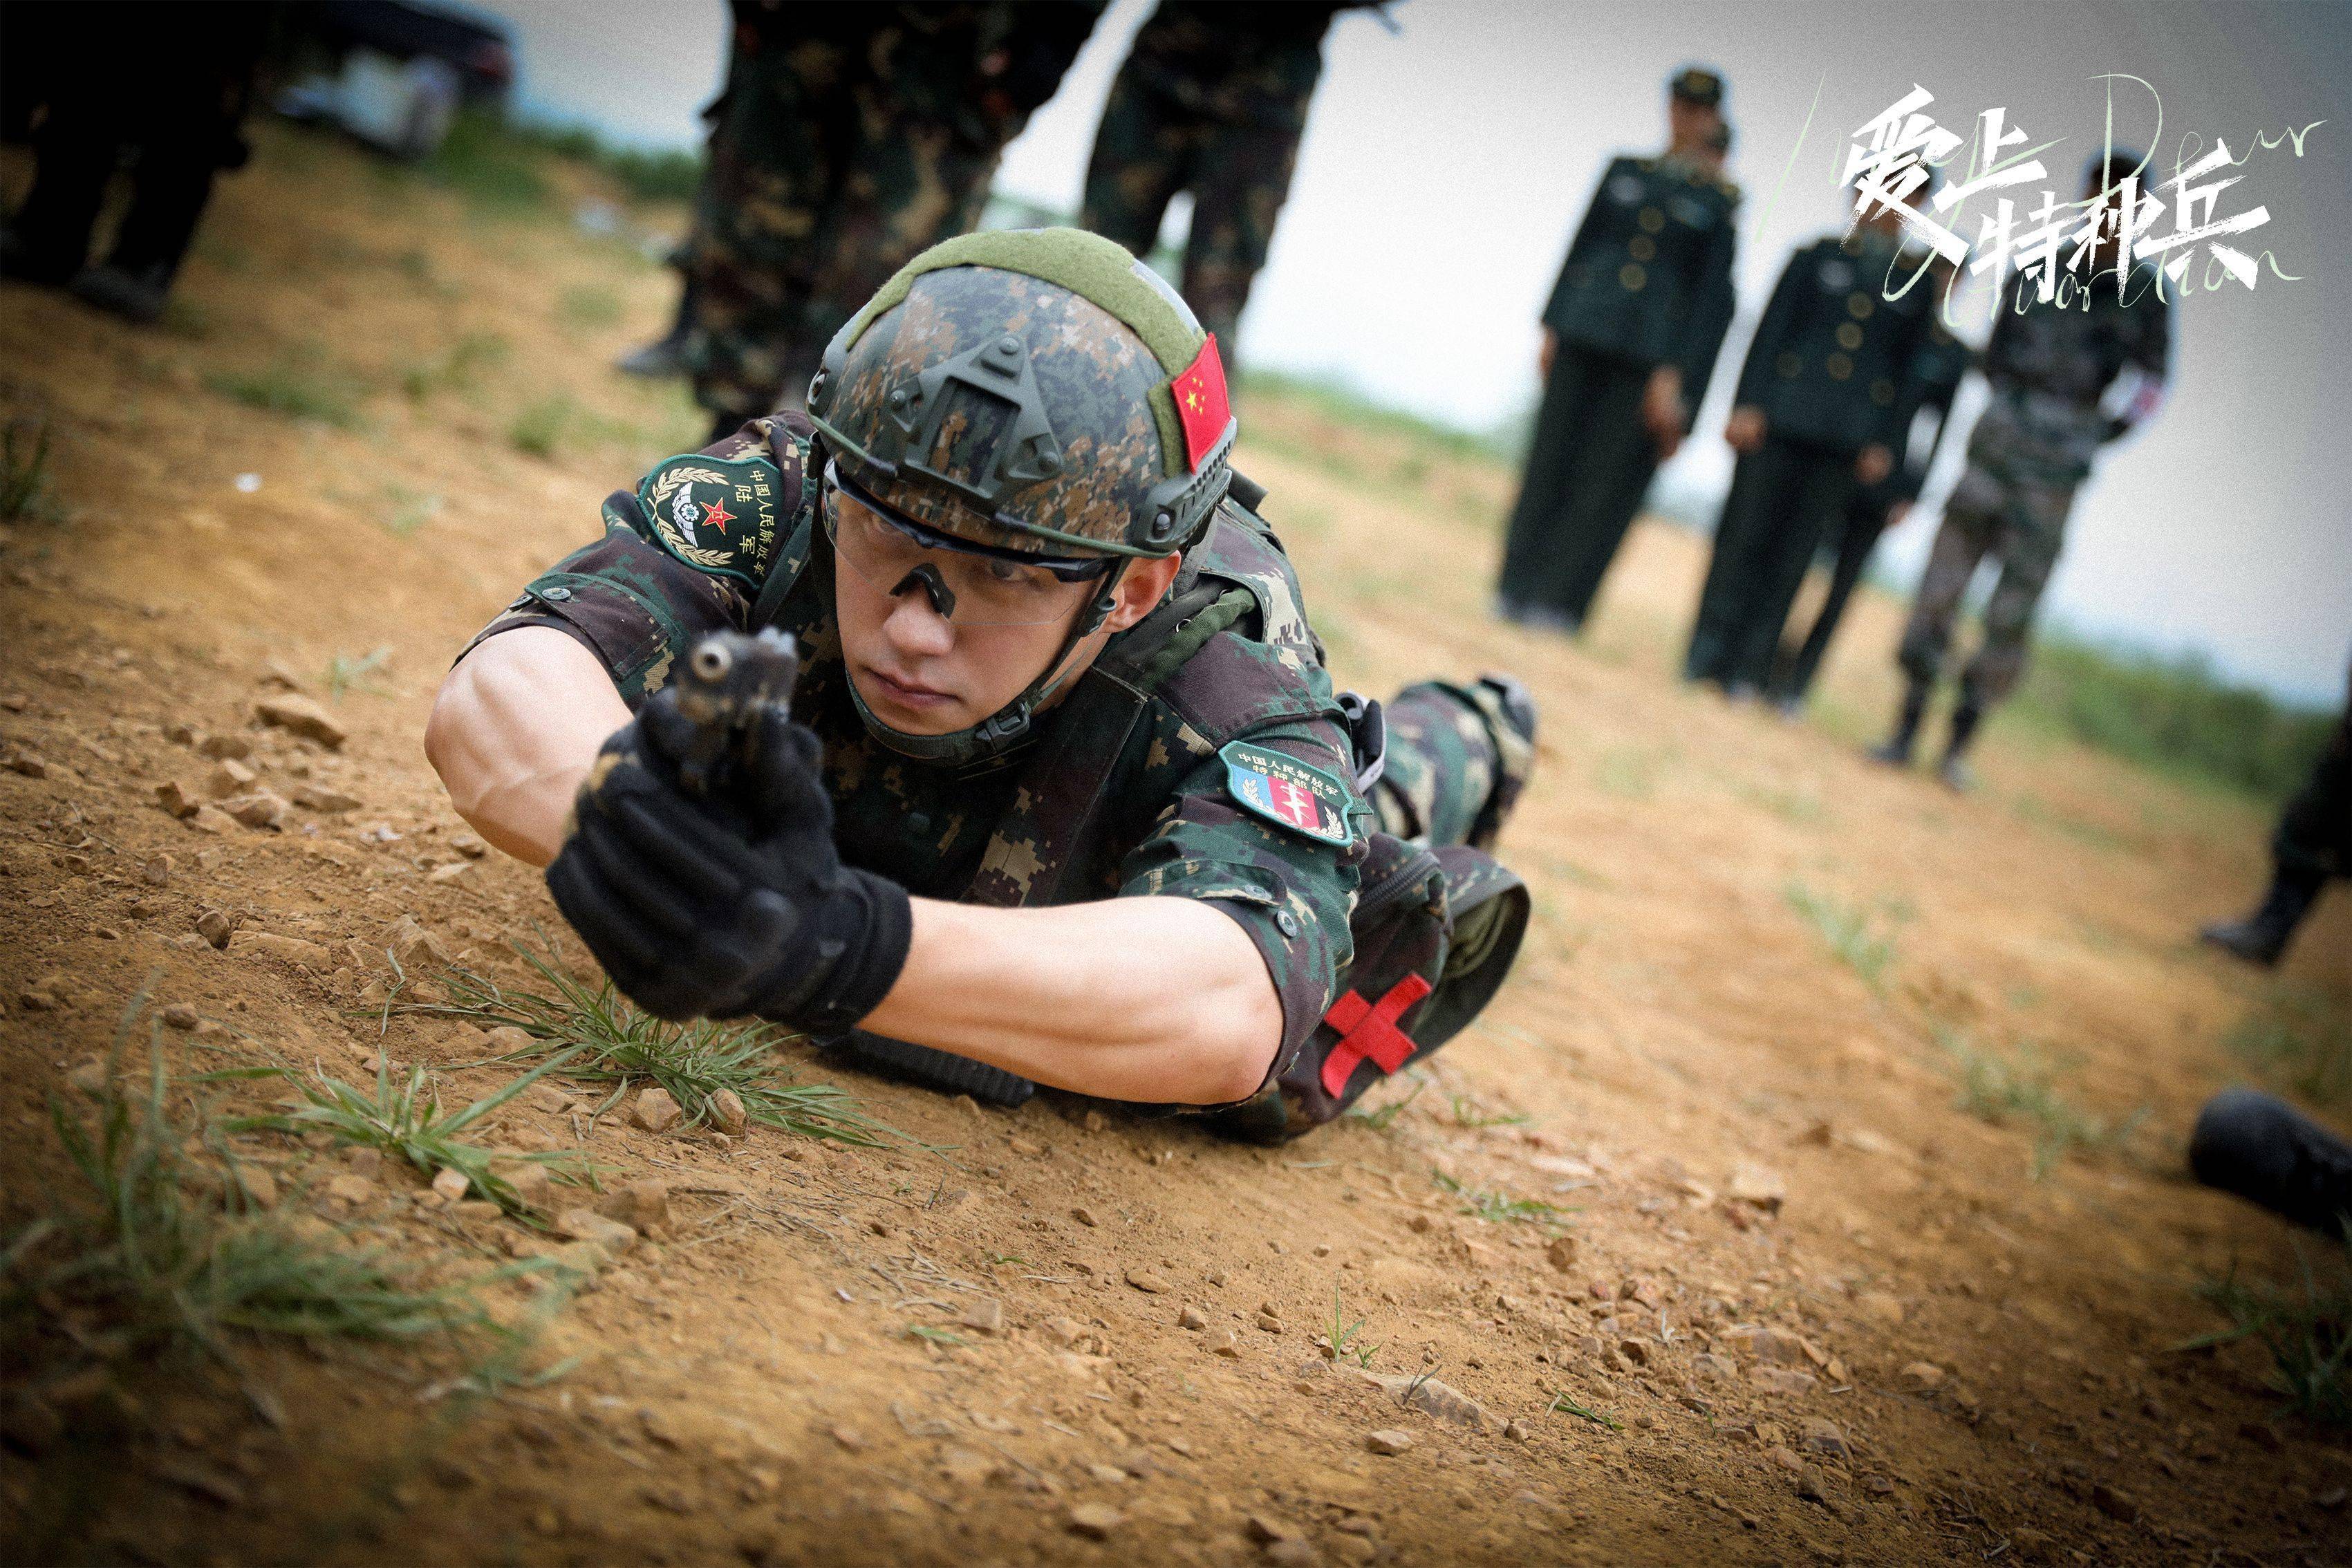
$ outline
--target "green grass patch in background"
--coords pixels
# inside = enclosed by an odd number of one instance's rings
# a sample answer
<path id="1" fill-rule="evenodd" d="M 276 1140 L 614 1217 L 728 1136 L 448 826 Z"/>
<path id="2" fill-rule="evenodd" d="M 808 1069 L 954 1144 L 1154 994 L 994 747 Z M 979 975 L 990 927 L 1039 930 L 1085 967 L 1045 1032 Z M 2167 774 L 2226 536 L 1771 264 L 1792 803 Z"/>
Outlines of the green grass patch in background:
<path id="1" fill-rule="evenodd" d="M 365 389 L 351 374 L 330 367 L 315 353 L 287 356 L 266 367 L 248 370 L 222 370 L 207 373 L 204 379 L 206 388 L 247 406 L 296 419 L 312 420 L 342 429 L 354 429 L 362 422 L 359 404 Z"/>
<path id="2" fill-rule="evenodd" d="M 1911 911 L 1899 905 L 1883 902 L 1876 910 L 1843 902 L 1832 894 L 1818 892 L 1801 881 L 1792 881 L 1784 889 L 1784 901 L 1811 925 L 1833 956 L 1875 990 L 1883 987 L 1885 972 L 1895 957 L 1898 929 L 1911 918 Z"/>
<path id="3" fill-rule="evenodd" d="M 2338 1002 L 2315 989 L 2281 984 L 2226 1037 L 2227 1047 L 2260 1076 L 2319 1105 L 2339 1105 L 2352 1099 L 2352 1019 Z"/>
<path id="4" fill-rule="evenodd" d="M 2201 655 L 2169 657 L 2105 647 L 2056 629 L 2038 636 L 2030 673 L 2011 708 L 2018 717 L 2155 770 L 2248 793 L 2266 801 L 2282 801 L 2303 783 L 2336 721 L 2332 712 L 2295 707 L 2222 678 Z"/>
<path id="5" fill-rule="evenodd" d="M 1961 1110 L 1992 1126 L 2021 1126 L 2032 1136 L 2032 1177 L 2039 1182 L 2068 1153 L 2090 1153 L 2120 1147 L 2147 1114 L 2144 1108 L 2114 1124 L 2078 1107 L 2056 1084 L 2062 1066 L 2029 1043 L 2021 1042 L 2008 1053 L 1975 1044 L 1964 1031 L 1940 1022 L 1930 1025 L 1937 1045 L 1948 1055 L 1958 1078 L 1957 1103 Z"/>

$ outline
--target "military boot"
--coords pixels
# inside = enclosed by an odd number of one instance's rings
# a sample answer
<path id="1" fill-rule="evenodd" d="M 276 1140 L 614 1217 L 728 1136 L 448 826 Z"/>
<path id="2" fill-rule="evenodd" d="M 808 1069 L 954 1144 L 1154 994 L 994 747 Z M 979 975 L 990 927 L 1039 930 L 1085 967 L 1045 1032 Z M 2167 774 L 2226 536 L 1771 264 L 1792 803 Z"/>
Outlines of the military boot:
<path id="1" fill-rule="evenodd" d="M 2205 925 L 2200 933 L 2201 940 L 2249 963 L 2266 967 L 2275 965 L 2325 883 L 2320 879 L 2294 875 L 2283 870 L 2276 874 L 2263 902 L 2243 918 Z"/>
<path id="2" fill-rule="evenodd" d="M 2199 1181 L 2245 1198 L 2296 1222 L 2340 1237 L 2352 1209 L 2352 1145 L 2274 1097 L 2245 1089 L 2231 1089 L 2212 1098 L 2200 1112 L 2189 1147 L 2190 1169 Z"/>
<path id="3" fill-rule="evenodd" d="M 109 264 L 89 268 L 77 274 L 68 285 L 68 291 L 85 303 L 141 325 L 159 321 L 165 311 L 171 275 L 168 267 L 159 263 L 133 270 Z"/>
<path id="4" fill-rule="evenodd" d="M 1965 753 L 1972 742 L 1981 718 L 1981 710 L 1976 703 L 1964 698 L 1951 716 L 1950 731 L 1944 754 L 1937 770 L 1941 781 L 1954 790 L 1966 791 L 1973 787 L 1976 775 L 1964 761 Z"/>
<path id="5" fill-rule="evenodd" d="M 1538 718 L 1538 705 L 1525 682 L 1507 674 L 1490 671 L 1479 676 L 1479 684 L 1495 691 L 1499 699 L 1503 715 L 1522 739 L 1532 744 L 1536 738 Z"/>
<path id="6" fill-rule="evenodd" d="M 1910 765 L 1918 731 L 1924 716 L 1927 695 L 1926 684 L 1915 680 L 1907 684 L 1899 711 L 1896 726 L 1889 739 L 1867 753 L 1872 759 L 1899 768 L 1906 768 Z"/>

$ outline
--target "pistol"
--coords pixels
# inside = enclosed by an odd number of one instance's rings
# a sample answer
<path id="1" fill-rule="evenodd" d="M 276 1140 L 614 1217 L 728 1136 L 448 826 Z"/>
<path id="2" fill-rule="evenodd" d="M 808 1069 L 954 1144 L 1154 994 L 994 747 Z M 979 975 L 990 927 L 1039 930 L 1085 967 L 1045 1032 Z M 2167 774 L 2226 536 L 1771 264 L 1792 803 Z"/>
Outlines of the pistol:
<path id="1" fill-rule="evenodd" d="M 755 763 L 761 719 L 771 710 L 788 714 L 799 668 L 796 643 L 790 635 L 769 627 L 752 636 L 726 630 L 710 633 L 693 643 L 674 677 L 678 710 L 694 728 L 678 763 L 680 781 L 690 795 L 714 799 L 728 791 L 740 773 Z"/>

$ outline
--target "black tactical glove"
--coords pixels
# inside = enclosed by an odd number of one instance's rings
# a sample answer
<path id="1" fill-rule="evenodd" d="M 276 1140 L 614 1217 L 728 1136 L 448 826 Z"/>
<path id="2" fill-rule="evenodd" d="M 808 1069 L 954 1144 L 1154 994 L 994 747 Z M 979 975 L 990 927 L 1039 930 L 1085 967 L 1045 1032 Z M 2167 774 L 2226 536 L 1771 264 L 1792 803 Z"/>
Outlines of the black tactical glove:
<path id="1" fill-rule="evenodd" d="M 647 1012 L 664 1019 L 759 1016 L 812 1035 L 845 1031 L 877 1005 L 903 968 L 911 936 L 908 893 L 885 879 L 841 866 L 832 840 L 833 813 L 819 774 L 820 742 L 812 731 L 777 712 L 756 721 L 722 796 L 699 798 L 683 787 L 677 764 L 694 730 L 665 689 L 606 742 L 574 805 L 575 826 L 546 874 L 555 901 L 621 990 Z"/>

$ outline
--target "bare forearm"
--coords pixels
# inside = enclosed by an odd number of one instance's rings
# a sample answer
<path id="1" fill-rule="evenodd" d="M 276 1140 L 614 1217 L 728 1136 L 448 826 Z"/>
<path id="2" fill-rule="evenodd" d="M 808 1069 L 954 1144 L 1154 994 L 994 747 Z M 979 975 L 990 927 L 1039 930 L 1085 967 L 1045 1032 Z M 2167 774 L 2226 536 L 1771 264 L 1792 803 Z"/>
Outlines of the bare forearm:
<path id="1" fill-rule="evenodd" d="M 538 867 L 546 865 L 562 847 L 565 821 L 578 789 L 604 741 L 629 721 L 630 713 L 600 663 L 581 645 L 551 627 L 522 627 L 488 639 L 460 662 L 445 681 L 425 731 L 426 752 L 460 815 L 494 847 Z"/>
<path id="2" fill-rule="evenodd" d="M 874 1032 L 966 1055 L 1055 1087 L 1116 1100 L 1206 1104 L 1239 1099 L 1255 1089 L 1282 1039 L 1282 1008 L 1264 960 L 1239 922 L 1206 904 L 1173 898 L 1129 898 L 1038 910 L 1009 910 L 916 900 L 912 945 L 901 978 L 864 1026 Z"/>

